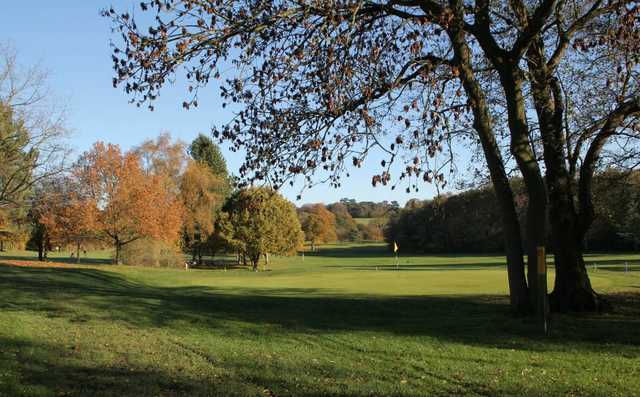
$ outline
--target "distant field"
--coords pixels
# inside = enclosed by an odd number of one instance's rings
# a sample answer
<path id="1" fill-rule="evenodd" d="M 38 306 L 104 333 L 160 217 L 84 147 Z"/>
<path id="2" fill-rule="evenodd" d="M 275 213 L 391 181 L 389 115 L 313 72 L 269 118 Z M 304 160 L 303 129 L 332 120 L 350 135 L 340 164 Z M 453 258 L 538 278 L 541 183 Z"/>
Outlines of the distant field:
<path id="1" fill-rule="evenodd" d="M 44 267 L 32 266 L 33 253 L 15 252 L 0 254 L 0 396 L 485 396 L 627 396 L 640 395 L 640 255 L 588 255 L 594 288 L 606 294 L 617 310 L 610 314 L 577 316 L 555 315 L 549 337 L 539 336 L 533 320 L 509 315 L 504 257 L 498 256 L 443 255 L 439 256 L 401 256 L 398 265 L 382 244 L 327 245 L 303 257 L 273 258 L 270 270 L 256 273 L 243 269 L 181 270 L 108 265 L 109 252 L 89 252 L 82 265 L 68 264 L 68 254 L 51 255 L 52 261 Z M 553 268 L 548 279 L 552 289 Z"/>
<path id="2" fill-rule="evenodd" d="M 386 219 L 384 218 L 353 218 L 356 223 L 360 224 L 367 225 L 374 222 L 378 222 L 383 224 L 386 223 Z"/>

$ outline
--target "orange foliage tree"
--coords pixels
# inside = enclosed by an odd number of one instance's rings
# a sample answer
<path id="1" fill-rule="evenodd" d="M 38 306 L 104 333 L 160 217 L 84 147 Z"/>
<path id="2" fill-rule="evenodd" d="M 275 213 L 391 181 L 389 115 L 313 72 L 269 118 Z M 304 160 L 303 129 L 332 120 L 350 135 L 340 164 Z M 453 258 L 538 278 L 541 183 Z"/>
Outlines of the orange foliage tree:
<path id="1" fill-rule="evenodd" d="M 300 221 L 306 240 L 310 242 L 312 251 L 315 250 L 316 244 L 337 240 L 336 229 L 336 220 L 335 215 L 322 204 L 308 204 L 300 208 L 298 212 Z"/>
<path id="2" fill-rule="evenodd" d="M 91 202 L 83 193 L 76 181 L 69 177 L 60 177 L 47 184 L 46 189 L 40 193 L 34 205 L 35 213 L 38 217 L 38 221 L 45 229 L 50 242 L 59 245 L 74 244 L 76 249 L 75 259 L 79 262 L 81 244 L 94 238 L 95 217 L 96 213 Z"/>
<path id="3" fill-rule="evenodd" d="M 124 246 L 132 242 L 145 237 L 162 240 L 168 243 L 174 243 L 178 240 L 182 222 L 183 208 L 175 193 L 166 188 L 162 177 L 155 175 L 148 175 L 143 170 L 139 156 L 135 152 L 122 153 L 119 146 L 97 142 L 90 151 L 83 154 L 75 166 L 74 173 L 87 195 L 91 207 L 95 214 L 95 229 L 99 237 L 111 242 L 115 249 L 115 263 L 121 263 L 121 251 Z"/>
<path id="4" fill-rule="evenodd" d="M 221 193 L 227 185 L 226 180 L 219 176 L 214 175 L 208 166 L 200 162 L 190 161 L 180 180 L 180 198 L 185 210 L 183 226 L 186 246 L 192 251 L 194 260 L 202 261 L 202 252 L 206 245 L 209 237 L 213 234 L 218 211 L 223 203 L 224 197 Z"/>

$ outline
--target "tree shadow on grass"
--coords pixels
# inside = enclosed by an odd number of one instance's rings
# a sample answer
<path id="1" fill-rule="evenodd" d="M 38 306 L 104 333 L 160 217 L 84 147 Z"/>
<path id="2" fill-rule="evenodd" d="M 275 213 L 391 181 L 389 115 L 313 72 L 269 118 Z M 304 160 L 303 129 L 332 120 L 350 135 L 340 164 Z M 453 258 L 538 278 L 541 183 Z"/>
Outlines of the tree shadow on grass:
<path id="1" fill-rule="evenodd" d="M 301 368 L 292 368 L 290 363 L 278 362 L 268 364 L 248 362 L 242 359 L 212 360 L 206 357 L 201 359 L 196 370 L 182 370 L 179 359 L 193 363 L 202 353 L 188 346 L 174 352 L 177 356 L 169 355 L 164 357 L 176 359 L 175 365 L 149 367 L 143 363 L 128 360 L 118 356 L 108 361 L 102 361 L 94 356 L 90 350 L 86 352 L 73 346 L 65 346 L 42 340 L 35 341 L 9 337 L 0 337 L 0 372 L 2 376 L 0 384 L 0 396 L 29 397 L 34 395 L 59 396 L 133 396 L 137 397 L 154 396 L 262 396 L 331 397 L 362 397 L 374 395 L 389 395 L 411 397 L 425 396 L 424 386 L 413 385 L 402 390 L 372 394 L 366 387 L 375 387 L 379 374 L 372 374 L 366 368 L 352 369 L 360 380 L 358 391 L 353 389 L 354 372 L 344 373 L 329 363 Z M 478 381 L 461 379 L 454 374 L 421 367 L 416 369 L 429 378 L 426 382 L 430 396 L 444 396 L 467 395 L 492 396 L 497 391 Z M 511 395 L 519 395 L 515 390 L 501 390 Z M 332 382 L 323 383 L 329 376 Z M 388 373 L 392 377 L 401 375 Z M 353 387 L 347 390 L 348 383 Z"/>
<path id="2" fill-rule="evenodd" d="M 238 321 L 255 325 L 250 333 L 274 333 L 268 325 L 278 327 L 281 333 L 296 334 L 334 332 L 379 332 L 408 336 L 428 336 L 446 341 L 499 348 L 539 351 L 563 349 L 566 342 L 581 344 L 585 350 L 610 350 L 611 344 L 640 345 L 636 331 L 640 325 L 640 294 L 629 294 L 610 297 L 615 307 L 623 308 L 619 312 L 605 315 L 554 316 L 551 337 L 541 338 L 533 319 L 510 316 L 507 297 L 480 295 L 406 297 L 348 296 L 335 294 L 331 291 L 307 288 L 284 289 L 218 288 L 205 286 L 159 287 L 136 283 L 116 273 L 97 269 L 35 268 L 0 266 L 0 311 L 32 311 L 80 322 L 96 319 L 121 322 L 142 328 L 183 326 L 210 329 L 227 329 L 231 333 L 243 332 L 233 324 Z"/>
<path id="3" fill-rule="evenodd" d="M 213 384 L 202 379 L 194 379 L 182 374 L 165 373 L 161 368 L 139 368 L 125 363 L 106 365 L 82 357 L 83 352 L 74 350 L 74 346 L 60 346 L 44 341 L 36 342 L 12 338 L 0 337 L 0 369 L 5 377 L 0 385 L 0 396 L 10 396 L 14 397 L 39 395 L 68 396 L 183 396 L 229 395 L 228 391 L 217 390 L 223 386 Z"/>

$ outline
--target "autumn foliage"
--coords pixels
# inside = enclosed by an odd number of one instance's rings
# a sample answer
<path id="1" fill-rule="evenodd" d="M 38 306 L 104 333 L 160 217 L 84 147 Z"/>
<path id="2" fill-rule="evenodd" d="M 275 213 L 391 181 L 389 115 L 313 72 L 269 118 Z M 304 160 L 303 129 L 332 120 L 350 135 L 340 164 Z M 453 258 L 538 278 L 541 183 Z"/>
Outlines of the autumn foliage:
<path id="1" fill-rule="evenodd" d="M 184 210 L 176 196 L 164 186 L 162 178 L 155 175 L 145 175 L 141 166 L 139 157 L 133 153 L 122 153 L 119 146 L 98 142 L 80 158 L 75 167 L 74 174 L 87 195 L 87 201 L 95 215 L 95 229 L 98 236 L 111 242 L 115 248 L 115 262 L 120 263 L 120 251 L 125 245 L 142 238 L 147 237 L 174 243 L 178 240 Z"/>
<path id="2" fill-rule="evenodd" d="M 315 250 L 317 244 L 333 241 L 337 240 L 336 227 L 336 216 L 322 204 L 309 204 L 304 206 L 299 209 L 298 213 L 301 225 L 305 235 L 305 240 L 310 242 L 312 250 Z"/>
<path id="3" fill-rule="evenodd" d="M 219 176 L 214 175 L 208 166 L 200 162 L 190 161 L 180 180 L 180 199 L 185 209 L 184 216 L 183 230 L 187 247 L 192 250 L 193 258 L 201 260 L 203 250 L 213 233 L 218 212 L 223 203 L 224 197 L 221 193 L 227 187 L 227 181 Z"/>
<path id="4" fill-rule="evenodd" d="M 61 246 L 70 244 L 74 245 L 76 252 L 75 257 L 78 262 L 80 255 L 80 248 L 82 244 L 91 240 L 95 237 L 94 229 L 96 225 L 96 215 L 95 206 L 88 196 L 85 196 L 77 181 L 69 177 L 63 177 L 52 180 L 43 187 L 45 190 L 36 199 L 33 209 L 33 214 L 37 216 L 37 220 L 44 229 L 48 243 Z"/>

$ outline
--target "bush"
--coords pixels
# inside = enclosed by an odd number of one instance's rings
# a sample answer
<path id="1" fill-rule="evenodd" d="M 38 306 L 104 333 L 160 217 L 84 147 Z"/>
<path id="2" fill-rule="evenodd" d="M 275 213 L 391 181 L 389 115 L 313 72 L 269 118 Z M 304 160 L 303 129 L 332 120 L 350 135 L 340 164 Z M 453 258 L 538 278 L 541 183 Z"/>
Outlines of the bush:
<path id="1" fill-rule="evenodd" d="M 183 255 L 179 252 L 178 248 L 160 240 L 150 239 L 140 239 L 124 246 L 121 253 L 122 257 L 122 262 L 129 265 L 152 267 L 183 267 L 185 260 Z"/>

